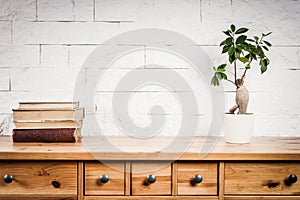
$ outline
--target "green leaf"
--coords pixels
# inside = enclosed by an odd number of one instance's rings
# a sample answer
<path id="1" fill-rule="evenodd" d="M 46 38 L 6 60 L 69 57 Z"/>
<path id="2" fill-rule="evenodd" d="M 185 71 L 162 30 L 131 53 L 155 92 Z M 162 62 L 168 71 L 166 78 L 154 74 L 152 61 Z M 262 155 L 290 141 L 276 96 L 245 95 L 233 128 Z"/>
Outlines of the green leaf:
<path id="1" fill-rule="evenodd" d="M 242 28 L 238 29 L 235 33 L 236 34 L 241 34 L 246 32 L 250 29 L 246 28 Z"/>
<path id="2" fill-rule="evenodd" d="M 263 64 L 261 66 L 261 74 L 262 74 L 267 70 L 267 66 Z"/>
<path id="3" fill-rule="evenodd" d="M 259 38 L 260 37 L 254 36 L 255 41 L 258 42 Z"/>
<path id="4" fill-rule="evenodd" d="M 217 71 L 220 72 L 225 72 L 225 70 L 226 64 L 222 64 L 218 66 Z"/>
<path id="5" fill-rule="evenodd" d="M 240 44 L 244 43 L 244 42 L 247 38 L 247 36 L 243 35 L 242 35 L 238 37 L 236 41 L 236 44 Z"/>
<path id="6" fill-rule="evenodd" d="M 264 40 L 263 41 L 267 46 L 271 47 L 272 46 L 271 43 L 267 42 L 269 41 Z"/>
<path id="7" fill-rule="evenodd" d="M 238 58 L 240 61 L 244 63 L 249 62 L 249 61 L 250 60 L 245 57 L 242 57 Z"/>
<path id="8" fill-rule="evenodd" d="M 229 62 L 232 64 L 236 59 L 234 55 L 230 56 L 229 57 Z"/>
<path id="9" fill-rule="evenodd" d="M 257 50 L 258 54 L 261 58 L 265 57 L 265 55 L 261 47 L 259 45 L 257 49 L 258 51 Z"/>
<path id="10" fill-rule="evenodd" d="M 267 51 L 269 51 L 269 49 L 265 46 L 261 46 Z"/>
<path id="11" fill-rule="evenodd" d="M 231 24 L 231 31 L 234 32 L 235 32 L 235 25 Z"/>
<path id="12" fill-rule="evenodd" d="M 216 76 L 219 80 L 226 79 L 227 79 L 227 75 L 224 73 L 220 72 L 216 72 L 215 74 Z"/>
<path id="13" fill-rule="evenodd" d="M 237 57 L 237 60 L 240 56 L 240 53 L 237 51 L 236 50 L 234 55 L 236 59 Z"/>
<path id="14" fill-rule="evenodd" d="M 221 42 L 219 46 L 222 46 L 226 44 L 226 40 L 225 40 Z"/>
<path id="15" fill-rule="evenodd" d="M 245 49 L 245 45 L 241 44 L 237 44 L 236 47 L 236 48 L 241 50 L 244 49 Z"/>
<path id="16" fill-rule="evenodd" d="M 261 34 L 265 37 L 271 34 L 273 32 L 270 32 L 266 34 Z"/>
<path id="17" fill-rule="evenodd" d="M 233 43 L 233 38 L 230 38 L 230 37 L 226 39 L 226 46 L 231 46 Z"/>
<path id="18" fill-rule="evenodd" d="M 224 73 L 222 73 L 222 77 L 223 79 L 227 79 L 227 75 Z"/>
<path id="19" fill-rule="evenodd" d="M 231 46 L 228 51 L 228 55 L 231 56 L 234 54 L 235 50 L 236 49 L 232 46 Z"/>
<path id="20" fill-rule="evenodd" d="M 229 32 L 229 30 L 225 31 L 223 31 L 224 34 L 228 36 L 232 36 L 231 35 Z"/>
<path id="21" fill-rule="evenodd" d="M 230 46 L 224 46 L 222 52 L 222 54 L 227 52 L 229 50 Z"/>
<path id="22" fill-rule="evenodd" d="M 216 78 L 216 74 L 212 77 L 211 82 L 211 84 L 215 86 L 218 86 L 219 85 L 219 81 L 217 77 Z"/>
<path id="23" fill-rule="evenodd" d="M 250 64 L 248 64 L 244 67 L 247 69 L 250 69 Z"/>

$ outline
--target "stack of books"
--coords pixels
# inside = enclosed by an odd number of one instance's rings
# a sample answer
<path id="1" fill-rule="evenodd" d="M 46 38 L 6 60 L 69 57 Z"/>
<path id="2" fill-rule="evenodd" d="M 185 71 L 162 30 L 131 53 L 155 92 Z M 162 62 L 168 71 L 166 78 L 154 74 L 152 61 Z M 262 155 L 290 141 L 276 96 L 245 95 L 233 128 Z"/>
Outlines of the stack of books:
<path id="1" fill-rule="evenodd" d="M 14 142 L 74 142 L 79 141 L 81 137 L 80 134 L 82 123 L 84 116 L 84 109 L 79 106 L 79 102 L 19 102 L 19 109 L 13 109 L 13 118 L 15 126 L 12 137 Z"/>

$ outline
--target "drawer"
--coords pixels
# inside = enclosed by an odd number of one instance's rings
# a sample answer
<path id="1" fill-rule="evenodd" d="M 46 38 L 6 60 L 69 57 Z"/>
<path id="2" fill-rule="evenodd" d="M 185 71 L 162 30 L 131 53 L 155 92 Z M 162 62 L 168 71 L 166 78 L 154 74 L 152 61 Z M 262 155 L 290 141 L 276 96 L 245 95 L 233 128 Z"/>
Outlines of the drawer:
<path id="1" fill-rule="evenodd" d="M 300 180 L 292 184 L 292 179 L 288 179 L 292 174 L 297 175 L 299 180 L 300 174 L 300 163 L 225 163 L 225 194 L 236 194 L 275 195 L 300 195 Z"/>
<path id="2" fill-rule="evenodd" d="M 124 166 L 125 166 L 124 162 L 105 162 L 105 164 L 98 162 L 86 162 L 85 165 L 85 195 L 124 195 L 125 179 L 125 173 Z"/>
<path id="3" fill-rule="evenodd" d="M 132 165 L 132 195 L 171 195 L 171 163 L 165 162 L 133 162 Z M 148 181 L 148 179 L 150 175 L 150 179 Z"/>
<path id="4" fill-rule="evenodd" d="M 177 172 L 178 170 L 177 177 L 178 191 L 178 195 L 217 195 L 217 186 L 218 182 L 217 177 L 218 171 L 218 167 L 217 163 L 211 163 L 183 162 L 185 163 L 180 162 L 176 165 L 178 166 Z"/>
<path id="5" fill-rule="evenodd" d="M 77 195 L 77 162 L 0 162 L 0 194 L 3 195 L 17 194 L 32 195 Z M 10 175 L 12 176 L 12 180 L 9 180 Z M 7 178 L 4 181 L 4 175 Z M 13 181 L 10 183 L 6 182 Z"/>

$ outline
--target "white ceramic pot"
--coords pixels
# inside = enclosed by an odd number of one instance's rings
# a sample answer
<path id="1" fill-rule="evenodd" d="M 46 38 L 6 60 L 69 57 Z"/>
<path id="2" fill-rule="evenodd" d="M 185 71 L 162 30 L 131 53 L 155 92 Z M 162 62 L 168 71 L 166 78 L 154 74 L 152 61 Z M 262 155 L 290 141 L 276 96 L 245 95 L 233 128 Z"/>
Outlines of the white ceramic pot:
<path id="1" fill-rule="evenodd" d="M 254 127 L 254 114 L 238 114 L 240 115 L 232 114 L 225 114 L 223 132 L 224 132 L 224 136 L 227 142 L 232 143 L 249 143 L 251 139 Z"/>

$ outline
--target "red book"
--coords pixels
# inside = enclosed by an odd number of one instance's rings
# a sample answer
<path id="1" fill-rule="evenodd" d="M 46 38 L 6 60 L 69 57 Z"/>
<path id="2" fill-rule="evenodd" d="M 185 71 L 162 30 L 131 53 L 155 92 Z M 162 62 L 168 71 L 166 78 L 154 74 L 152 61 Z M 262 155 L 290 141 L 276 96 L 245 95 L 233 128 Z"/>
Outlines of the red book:
<path id="1" fill-rule="evenodd" d="M 13 129 L 13 133 L 12 138 L 13 138 L 13 142 L 75 142 L 79 140 L 80 139 L 77 128 L 56 128 L 54 129 Z"/>

